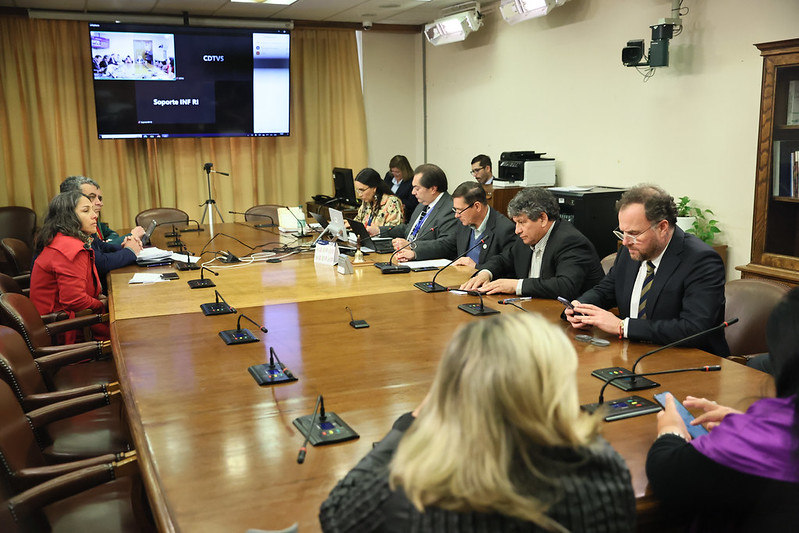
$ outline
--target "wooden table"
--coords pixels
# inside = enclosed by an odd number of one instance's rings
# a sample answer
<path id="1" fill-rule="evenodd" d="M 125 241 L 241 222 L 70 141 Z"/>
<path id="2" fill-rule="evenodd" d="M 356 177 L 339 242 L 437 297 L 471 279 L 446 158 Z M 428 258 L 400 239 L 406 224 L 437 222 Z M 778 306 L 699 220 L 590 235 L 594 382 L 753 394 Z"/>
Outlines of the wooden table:
<path id="1" fill-rule="evenodd" d="M 255 265 L 222 273 L 215 281 L 228 302 L 270 330 L 265 335 L 250 327 L 263 342 L 226 347 L 217 332 L 235 327 L 235 315 L 203 317 L 198 304 L 213 299 L 213 289 L 190 290 L 183 281 L 158 283 L 148 287 L 127 286 L 126 272 L 112 275 L 112 300 L 117 316 L 111 327 L 116 362 L 142 470 L 159 528 L 163 531 L 244 531 L 248 528 L 281 529 L 299 521 L 301 531 L 318 531 L 317 509 L 334 485 L 390 428 L 395 417 L 416 407 L 428 390 L 441 353 L 457 326 L 477 319 L 457 309 L 457 305 L 476 298 L 448 293 L 426 294 L 412 287 L 413 281 L 430 279 L 431 273 L 385 276 L 372 266 L 359 267 L 351 277 L 328 273 L 332 267 L 313 266 L 311 257 L 274 264 Z M 640 372 L 722 363 L 723 372 L 708 374 L 688 373 L 659 376 L 660 391 L 707 396 L 732 406 L 746 407 L 741 398 L 753 401 L 762 391 L 764 375 L 695 349 L 671 349 L 641 362 Z M 643 461 L 655 434 L 656 418 L 652 415 L 605 424 L 604 435 L 626 460 L 631 472 L 641 520 L 652 519 L 655 503 L 648 491 Z M 295 462 L 303 438 L 292 425 L 292 419 L 312 412 L 317 395 L 324 394 L 326 408 L 342 416 L 362 437 L 357 441 L 310 449 L 304 465 Z M 592 369 L 618 365 L 627 367 L 651 346 L 606 337 L 612 345 L 599 347 L 574 341 L 579 357 L 578 381 L 581 404 L 595 401 L 602 382 L 590 376 Z M 270 345 L 300 381 L 271 387 L 258 387 L 247 371 L 248 366 L 267 362 Z M 562 307 L 555 301 L 535 300 L 523 304 L 543 314 L 572 338 L 576 335 L 559 317 Z M 445 270 L 438 280 L 455 286 L 468 276 L 468 271 Z M 349 327 L 346 306 L 372 327 L 358 330 Z M 496 304 L 496 297 L 487 297 L 486 304 L 510 314 L 523 311 Z M 609 400 L 626 394 L 611 387 L 605 394 Z M 146 299 L 156 311 L 140 310 Z M 638 393 L 651 398 L 652 390 Z M 196 271 L 181 277 L 197 277 Z"/>

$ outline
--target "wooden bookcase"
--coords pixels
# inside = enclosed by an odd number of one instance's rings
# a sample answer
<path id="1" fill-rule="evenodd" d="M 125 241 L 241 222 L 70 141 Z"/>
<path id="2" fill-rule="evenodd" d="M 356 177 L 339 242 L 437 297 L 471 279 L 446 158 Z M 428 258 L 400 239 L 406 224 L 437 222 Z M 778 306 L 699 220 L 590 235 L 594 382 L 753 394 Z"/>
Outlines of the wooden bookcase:
<path id="1" fill-rule="evenodd" d="M 792 80 L 799 87 L 799 39 L 756 44 L 763 58 L 763 69 L 754 206 L 751 258 L 749 264 L 736 267 L 742 274 L 742 278 L 764 278 L 794 286 L 799 285 L 799 197 L 793 197 L 786 193 L 785 182 L 791 165 L 785 163 L 785 153 L 799 151 L 799 124 L 794 125 L 788 124 L 789 90 Z"/>

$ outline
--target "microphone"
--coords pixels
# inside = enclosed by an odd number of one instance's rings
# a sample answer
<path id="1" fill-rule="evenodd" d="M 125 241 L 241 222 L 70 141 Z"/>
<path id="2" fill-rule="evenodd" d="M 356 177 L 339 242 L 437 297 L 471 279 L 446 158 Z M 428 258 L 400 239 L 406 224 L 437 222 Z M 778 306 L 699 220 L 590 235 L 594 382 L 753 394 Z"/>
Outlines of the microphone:
<path id="1" fill-rule="evenodd" d="M 219 332 L 219 336 L 224 340 L 227 345 L 248 343 L 261 341 L 248 329 L 241 327 L 241 319 L 244 318 L 259 328 L 264 333 L 268 333 L 267 328 L 259 324 L 244 314 L 239 314 L 237 325 L 235 330 L 225 330 Z"/>
<path id="2" fill-rule="evenodd" d="M 192 219 L 188 219 L 189 222 L 194 222 L 199 227 L 195 228 L 185 228 L 178 230 L 181 232 L 200 232 L 205 230 L 200 226 L 200 223 L 196 220 Z M 169 225 L 182 224 L 186 222 L 186 219 L 179 219 L 181 220 L 168 221 L 164 221 L 157 223 L 157 226 L 164 225 Z M 165 234 L 166 238 L 170 236 L 169 234 Z"/>
<path id="3" fill-rule="evenodd" d="M 303 464 L 306 454 L 306 447 L 309 442 L 314 446 L 330 444 L 359 438 L 358 434 L 337 415 L 332 412 L 325 413 L 323 396 L 319 395 L 312 415 L 307 415 L 294 419 L 293 423 L 305 438 L 304 442 L 298 453 L 297 462 Z M 316 413 L 319 412 L 318 423 Z"/>
<path id="4" fill-rule="evenodd" d="M 490 308 L 484 306 L 483 296 L 482 292 L 470 290 L 448 289 L 451 292 L 464 294 L 468 294 L 474 296 L 478 296 L 480 300 L 479 304 L 471 303 L 458 305 L 458 308 L 466 312 L 475 316 L 485 316 L 499 313 L 500 311 Z"/>
<path id="5" fill-rule="evenodd" d="M 525 312 L 529 312 L 529 311 L 512 300 L 506 299 L 505 301 L 501 300 L 500 299 L 499 303 L 513 306 Z"/>
<path id="6" fill-rule="evenodd" d="M 178 271 L 194 270 L 199 270 L 201 267 L 197 263 L 190 260 L 190 254 L 184 243 L 181 243 L 181 249 L 179 253 L 184 253 L 186 256 L 186 262 L 178 261 L 173 262 Z"/>
<path id="7" fill-rule="evenodd" d="M 206 316 L 212 315 L 229 314 L 236 313 L 236 309 L 227 303 L 217 290 L 215 290 L 216 302 L 200 304 L 201 309 Z"/>
<path id="8" fill-rule="evenodd" d="M 276 227 L 277 225 L 275 222 L 273 217 L 267 214 L 251 213 L 240 212 L 234 211 L 228 211 L 229 214 L 238 214 L 248 216 L 262 217 L 269 218 L 271 222 L 267 223 L 260 224 L 256 224 L 252 227 L 259 228 L 272 227 Z"/>
<path id="9" fill-rule="evenodd" d="M 610 421 L 633 417 L 660 411 L 660 406 L 646 399 L 636 395 L 620 398 L 609 403 L 611 411 L 603 420 Z M 708 365 L 700 367 L 685 368 L 626 375 L 613 377 L 604 384 L 600 390 L 597 403 L 586 404 L 581 406 L 582 409 L 592 413 L 604 404 L 604 394 L 606 387 L 615 380 L 632 379 L 649 375 L 658 375 L 696 371 L 703 372 L 721 371 L 721 365 Z"/>
<path id="10" fill-rule="evenodd" d="M 621 367 L 612 367 L 594 370 L 591 375 L 605 381 L 611 381 L 617 378 L 627 377 L 632 379 L 625 381 L 621 381 L 612 384 L 616 387 L 626 391 L 631 391 L 640 390 L 657 387 L 660 384 L 648 379 L 637 379 L 637 377 L 633 377 L 637 364 L 646 357 L 704 335 L 725 328 L 738 322 L 739 318 L 733 318 L 718 325 L 652 350 L 642 355 L 635 361 L 631 371 Z"/>
<path id="11" fill-rule="evenodd" d="M 180 233 L 176 228 L 174 223 L 172 223 L 172 231 L 164 234 L 165 237 L 172 237 L 176 240 L 165 243 L 168 248 L 177 247 L 182 249 L 184 247 L 184 243 L 180 239 Z"/>
<path id="12" fill-rule="evenodd" d="M 461 254 L 437 271 L 430 282 L 420 282 L 414 283 L 414 286 L 427 293 L 434 292 L 442 292 L 447 290 L 447 288 L 435 282 L 436 278 L 442 271 L 450 266 L 459 259 L 465 256 L 480 245 L 486 241 L 482 237 L 478 242 Z"/>
<path id="13" fill-rule="evenodd" d="M 179 237 L 180 234 L 173 222 L 172 227 L 172 231 L 164 234 L 164 237 L 170 238 L 174 238 Z"/>
<path id="14" fill-rule="evenodd" d="M 414 244 L 418 238 L 410 241 L 405 245 L 394 251 L 387 262 L 376 262 L 375 266 L 380 269 L 382 274 L 409 273 L 411 268 L 406 265 L 394 264 L 392 262 L 396 254 L 400 251 Z M 429 232 L 434 232 L 436 228 L 430 228 Z"/>
<path id="15" fill-rule="evenodd" d="M 274 384 L 298 381 L 298 378 L 294 376 L 292 372 L 280 361 L 273 347 L 270 347 L 270 356 L 269 363 L 251 366 L 247 369 L 259 385 L 274 385 Z"/>
<path id="16" fill-rule="evenodd" d="M 219 276 L 218 272 L 213 271 L 204 266 L 203 265 L 200 269 L 201 278 L 199 279 L 190 280 L 186 283 L 193 289 L 211 287 L 215 287 L 215 285 L 211 279 L 204 278 L 204 271 L 207 271 L 211 273 L 216 276 Z"/>
<path id="17" fill-rule="evenodd" d="M 184 228 L 180 231 L 185 232 L 201 232 L 205 229 L 201 227 L 199 221 L 198 221 L 194 219 L 189 219 L 189 222 L 193 222 L 193 223 L 197 224 L 197 228 Z"/>
<path id="18" fill-rule="evenodd" d="M 303 222 L 294 214 L 289 206 L 280 206 L 288 210 L 287 211 L 295 218 L 296 222 L 297 220 L 298 228 L 297 237 L 305 237 L 310 235 L 305 233 L 305 226 Z"/>

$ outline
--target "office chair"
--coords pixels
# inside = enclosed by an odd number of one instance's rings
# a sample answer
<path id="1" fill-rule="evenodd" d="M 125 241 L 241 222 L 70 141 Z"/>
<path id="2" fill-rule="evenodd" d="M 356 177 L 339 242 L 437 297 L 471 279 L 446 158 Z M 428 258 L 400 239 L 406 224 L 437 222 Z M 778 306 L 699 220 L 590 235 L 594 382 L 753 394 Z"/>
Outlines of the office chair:
<path id="1" fill-rule="evenodd" d="M 600 262 L 605 274 L 607 274 L 614 265 L 617 253 L 613 253 L 604 257 Z"/>
<path id="2" fill-rule="evenodd" d="M 36 227 L 36 212 L 29 208 L 20 206 L 5 206 L 0 208 L 0 240 L 7 238 L 14 238 L 23 241 L 29 248 L 33 249 L 33 243 Z"/>
<path id="3" fill-rule="evenodd" d="M 772 310 L 790 289 L 787 285 L 758 279 L 739 279 L 730 281 L 725 284 L 725 320 L 736 317 L 740 319 L 738 323 L 724 330 L 726 339 L 733 359 L 739 362 L 744 362 L 752 355 L 768 352 L 768 347 L 766 339 L 766 325 Z"/>
<path id="4" fill-rule="evenodd" d="M 189 220 L 189 216 L 185 211 L 175 208 L 158 207 L 145 210 L 136 215 L 135 220 L 136 225 L 146 228 L 153 219 L 158 225 L 167 224 L 188 224 Z"/>
<path id="5" fill-rule="evenodd" d="M 0 294 L 7 293 L 15 293 L 29 296 L 30 288 L 22 288 L 17 278 L 7 274 L 0 273 Z M 28 283 L 29 281 L 29 275 L 28 278 Z"/>
<path id="6" fill-rule="evenodd" d="M 247 209 L 244 215 L 246 221 L 258 223 L 271 223 L 278 224 L 278 209 L 284 206 L 267 204 L 253 206 Z"/>
<path id="7" fill-rule="evenodd" d="M 9 260 L 11 265 L 15 271 L 13 276 L 21 276 L 26 274 L 30 274 L 32 266 L 32 250 L 30 246 L 23 241 L 15 238 L 7 237 L 0 240 L 0 245 Z"/>

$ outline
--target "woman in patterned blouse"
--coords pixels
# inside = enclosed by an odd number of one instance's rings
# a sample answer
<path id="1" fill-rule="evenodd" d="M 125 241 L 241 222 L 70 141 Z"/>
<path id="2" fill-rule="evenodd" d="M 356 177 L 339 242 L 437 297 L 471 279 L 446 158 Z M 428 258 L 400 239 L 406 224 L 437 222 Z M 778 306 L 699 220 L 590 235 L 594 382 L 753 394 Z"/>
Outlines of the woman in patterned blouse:
<path id="1" fill-rule="evenodd" d="M 363 223 L 365 227 L 372 226 L 395 226 L 404 222 L 402 203 L 398 197 L 392 194 L 390 189 L 377 172 L 371 168 L 365 168 L 359 172 L 355 179 L 355 186 L 356 192 L 362 203 L 356 216 L 355 220 Z"/>

